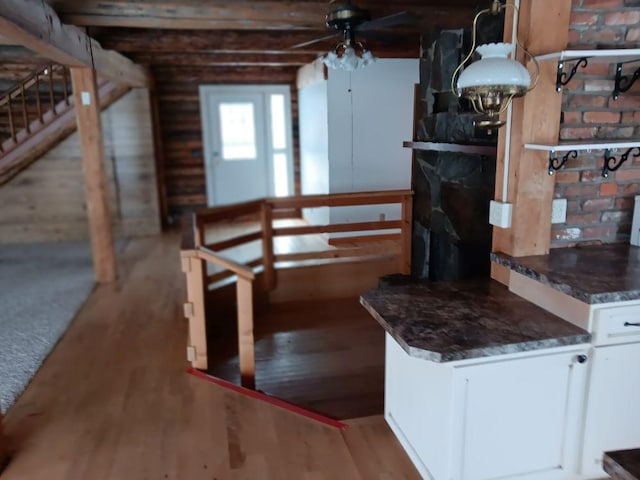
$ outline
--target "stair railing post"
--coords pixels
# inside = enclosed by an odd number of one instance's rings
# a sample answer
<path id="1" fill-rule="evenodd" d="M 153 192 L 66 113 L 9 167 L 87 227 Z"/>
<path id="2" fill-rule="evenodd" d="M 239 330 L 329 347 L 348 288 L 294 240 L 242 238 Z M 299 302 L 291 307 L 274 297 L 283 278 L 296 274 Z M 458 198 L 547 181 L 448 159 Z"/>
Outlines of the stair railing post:
<path id="1" fill-rule="evenodd" d="M 49 65 L 48 67 L 49 79 L 49 91 L 50 103 L 51 109 L 54 115 L 56 114 L 55 107 L 55 102 L 53 84 L 53 65 Z"/>
<path id="2" fill-rule="evenodd" d="M 24 125 L 24 127 L 27 133 L 31 133 L 30 127 L 29 124 L 27 108 L 26 104 L 26 100 L 25 87 L 24 82 L 21 82 L 20 87 L 21 102 L 22 108 L 22 113 Z"/>
<path id="3" fill-rule="evenodd" d="M 244 388 L 255 389 L 255 356 L 253 306 L 253 281 L 238 275 L 236 288 L 237 306 L 237 317 L 239 362 L 241 379 L 241 384 Z"/>
<path id="4" fill-rule="evenodd" d="M 276 276 L 274 266 L 273 228 L 273 206 L 267 201 L 263 201 L 261 208 L 262 253 L 264 284 L 265 291 L 268 292 L 272 291 L 276 285 Z"/>
<path id="5" fill-rule="evenodd" d="M 40 93 L 40 83 L 39 78 L 40 72 L 38 71 L 35 75 L 36 100 L 36 105 L 38 118 L 41 124 L 43 124 L 44 123 L 41 104 Z"/>
<path id="6" fill-rule="evenodd" d="M 63 66 L 62 65 L 63 81 L 63 90 L 64 100 L 67 106 L 68 104 L 69 106 L 68 89 L 68 76 L 67 67 Z"/>
<path id="7" fill-rule="evenodd" d="M 18 142 L 17 141 L 16 133 L 13 116 L 12 105 L 12 100 L 10 94 L 7 99 L 8 116 L 9 120 L 9 125 L 11 137 L 14 143 Z"/>

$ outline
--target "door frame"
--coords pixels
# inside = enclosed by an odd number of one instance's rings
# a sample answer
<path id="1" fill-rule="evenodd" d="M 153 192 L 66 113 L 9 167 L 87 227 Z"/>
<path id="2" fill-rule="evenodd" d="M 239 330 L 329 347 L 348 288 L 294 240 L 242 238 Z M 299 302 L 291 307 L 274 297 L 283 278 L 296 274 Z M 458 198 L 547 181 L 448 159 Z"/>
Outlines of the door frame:
<path id="1" fill-rule="evenodd" d="M 204 84 L 199 86 L 199 95 L 203 150 L 203 163 L 206 181 L 207 206 L 216 206 L 214 185 L 215 181 L 212 175 L 213 152 L 211 148 L 213 139 L 212 133 L 214 126 L 211 116 L 208 99 L 209 95 L 258 94 L 263 96 L 264 115 L 263 122 L 265 145 L 267 177 L 268 184 L 267 191 L 268 196 L 275 196 L 275 183 L 273 157 L 274 150 L 271 134 L 271 111 L 269 97 L 273 94 L 282 94 L 285 98 L 285 124 L 287 148 L 288 187 L 291 196 L 294 192 L 294 172 L 292 126 L 291 95 L 290 84 L 277 84 L 261 85 L 257 84 L 245 85 L 210 85 Z"/>

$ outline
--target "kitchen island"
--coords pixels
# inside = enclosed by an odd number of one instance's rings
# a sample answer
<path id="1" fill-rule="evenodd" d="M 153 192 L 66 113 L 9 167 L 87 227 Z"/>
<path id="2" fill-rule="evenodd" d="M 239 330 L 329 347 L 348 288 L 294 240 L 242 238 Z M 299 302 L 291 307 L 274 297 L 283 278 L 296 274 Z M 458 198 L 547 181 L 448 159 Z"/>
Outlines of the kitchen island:
<path id="1" fill-rule="evenodd" d="M 362 295 L 361 302 L 386 331 L 385 418 L 423 477 L 438 480 L 462 479 L 469 480 L 514 478 L 548 480 L 577 478 L 583 400 L 588 369 L 590 333 L 528 302 L 491 279 L 471 282 L 422 283 L 376 289 Z"/>

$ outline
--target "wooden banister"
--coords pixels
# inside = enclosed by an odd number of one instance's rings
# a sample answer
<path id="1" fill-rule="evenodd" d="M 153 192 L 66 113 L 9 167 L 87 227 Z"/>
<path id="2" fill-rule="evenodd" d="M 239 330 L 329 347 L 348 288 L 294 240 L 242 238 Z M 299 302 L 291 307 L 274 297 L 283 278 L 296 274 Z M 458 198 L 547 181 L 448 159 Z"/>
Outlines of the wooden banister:
<path id="1" fill-rule="evenodd" d="M 404 197 L 412 195 L 412 191 L 402 190 L 388 191 L 364 192 L 335 194 L 317 195 L 311 195 L 292 197 L 270 198 L 265 200 L 276 209 L 286 209 L 324 207 L 371 205 L 400 203 Z"/>
<path id="2" fill-rule="evenodd" d="M 378 221 L 340 224 L 318 225 L 314 225 L 277 228 L 273 229 L 273 236 L 282 236 L 301 235 L 325 233 L 334 233 L 355 232 L 371 230 L 376 230 L 397 229 L 402 227 L 402 221 L 398 220 L 391 220 L 389 221 Z"/>
<path id="3" fill-rule="evenodd" d="M 209 250 L 204 247 L 200 247 L 194 251 L 197 257 L 208 262 L 216 264 L 225 268 L 242 278 L 252 281 L 255 279 L 255 274 L 251 268 L 230 259 L 218 253 Z"/>

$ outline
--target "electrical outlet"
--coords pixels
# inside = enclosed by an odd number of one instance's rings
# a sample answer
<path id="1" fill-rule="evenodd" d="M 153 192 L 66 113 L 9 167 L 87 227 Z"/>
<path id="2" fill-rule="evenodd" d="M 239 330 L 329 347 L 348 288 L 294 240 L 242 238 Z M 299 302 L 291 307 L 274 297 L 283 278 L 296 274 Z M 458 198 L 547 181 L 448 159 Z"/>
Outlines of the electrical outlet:
<path id="1" fill-rule="evenodd" d="M 384 213 L 380 213 L 379 216 L 379 221 L 385 221 L 386 219 L 386 214 Z"/>
<path id="2" fill-rule="evenodd" d="M 554 199 L 552 203 L 551 222 L 552 224 L 556 224 L 565 223 L 566 221 L 567 203 L 567 199 L 561 198 L 563 199 Z"/>
<path id="3" fill-rule="evenodd" d="M 508 203 L 497 202 L 492 200 L 490 203 L 489 224 L 502 228 L 511 228 L 512 204 Z"/>

